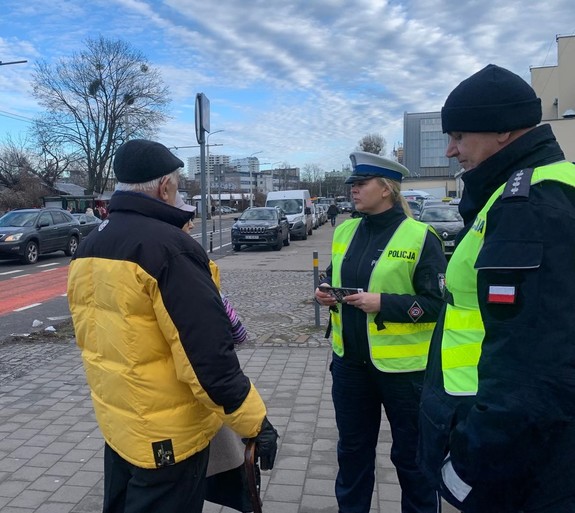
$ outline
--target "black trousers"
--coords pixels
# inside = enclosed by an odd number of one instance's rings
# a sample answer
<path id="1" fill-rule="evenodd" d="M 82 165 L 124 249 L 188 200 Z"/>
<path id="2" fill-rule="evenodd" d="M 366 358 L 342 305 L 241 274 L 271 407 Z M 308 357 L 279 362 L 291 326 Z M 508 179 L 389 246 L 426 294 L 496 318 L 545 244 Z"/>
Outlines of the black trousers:
<path id="1" fill-rule="evenodd" d="M 144 469 L 133 465 L 123 459 L 106 444 L 104 452 L 104 498 L 103 513 L 157 513 L 161 512 L 180 513 L 202 513 L 205 491 L 205 477 L 209 453 L 209 447 L 189 458 L 173 465 L 155 469 Z"/>
<path id="2" fill-rule="evenodd" d="M 416 465 L 416 453 L 418 434 L 419 401 L 424 372 L 392 373 L 381 372 L 370 363 L 358 363 L 341 358 L 334 354 L 331 367 L 333 380 L 332 393 L 339 436 L 337 451 L 339 469 L 335 485 L 335 491 L 340 513 L 369 513 L 375 480 L 375 467 L 376 451 L 383 407 L 390 424 L 392 439 L 391 460 L 396 468 L 402 493 L 401 504 L 401 513 L 436 513 L 441 510 L 438 494 L 427 481 Z"/>

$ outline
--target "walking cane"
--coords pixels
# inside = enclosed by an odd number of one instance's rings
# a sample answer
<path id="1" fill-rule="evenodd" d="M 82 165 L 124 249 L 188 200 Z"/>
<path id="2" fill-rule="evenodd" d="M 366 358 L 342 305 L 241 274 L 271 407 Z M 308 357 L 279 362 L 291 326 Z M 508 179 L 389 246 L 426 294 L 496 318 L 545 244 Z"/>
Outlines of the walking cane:
<path id="1" fill-rule="evenodd" d="M 253 513 L 262 513 L 262 502 L 260 496 L 260 486 L 261 482 L 259 465 L 258 467 L 255 456 L 255 441 L 252 439 L 247 442 L 244 455 L 245 457 L 245 467 L 248 485 L 250 499 L 253 506 Z"/>

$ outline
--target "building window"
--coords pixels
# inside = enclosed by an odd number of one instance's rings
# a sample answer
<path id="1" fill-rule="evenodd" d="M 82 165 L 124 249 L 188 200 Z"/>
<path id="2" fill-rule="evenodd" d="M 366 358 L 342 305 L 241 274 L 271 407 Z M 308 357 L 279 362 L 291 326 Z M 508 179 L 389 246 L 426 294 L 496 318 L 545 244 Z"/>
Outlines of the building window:
<path id="1" fill-rule="evenodd" d="M 420 120 L 420 168 L 449 167 L 449 161 L 445 154 L 445 150 L 448 143 L 448 138 L 447 134 L 442 133 L 441 123 L 441 118 L 425 118 Z"/>

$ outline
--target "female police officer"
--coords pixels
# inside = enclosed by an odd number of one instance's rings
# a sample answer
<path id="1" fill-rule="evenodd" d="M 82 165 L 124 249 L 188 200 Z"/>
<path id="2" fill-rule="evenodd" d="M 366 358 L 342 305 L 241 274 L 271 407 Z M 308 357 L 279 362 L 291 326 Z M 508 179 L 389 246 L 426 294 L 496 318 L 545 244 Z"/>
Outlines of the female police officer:
<path id="1" fill-rule="evenodd" d="M 334 353 L 331 368 L 333 380 L 332 392 L 339 435 L 337 452 L 339 467 L 335 488 L 340 513 L 368 513 L 374 484 L 375 453 L 380 427 L 382 404 L 390 424 L 393 441 L 390 457 L 396 468 L 402 491 L 402 513 L 435 513 L 438 509 L 438 496 L 418 470 L 415 461 L 418 432 L 418 406 L 430 337 L 442 303 L 440 288 L 446 264 L 440 240 L 428 226 L 413 219 L 406 213 L 409 209 L 400 193 L 401 179 L 409 172 L 404 166 L 383 157 L 364 152 L 355 152 L 350 155 L 354 170 L 352 176 L 345 182 L 353 184 L 351 190 L 356 209 L 364 215 L 345 221 L 334 232 L 331 263 L 327 270 L 327 277 L 322 286 L 362 288 L 364 292 L 347 295 L 339 305 L 331 292 L 316 289 L 315 296 L 319 303 L 331 307 L 332 344 Z"/>

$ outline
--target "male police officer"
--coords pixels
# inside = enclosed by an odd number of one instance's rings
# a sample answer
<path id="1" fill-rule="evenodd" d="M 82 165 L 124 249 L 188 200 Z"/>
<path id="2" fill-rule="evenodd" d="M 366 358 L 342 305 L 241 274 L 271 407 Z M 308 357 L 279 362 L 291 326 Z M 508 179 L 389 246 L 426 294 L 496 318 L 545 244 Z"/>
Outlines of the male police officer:
<path id="1" fill-rule="evenodd" d="M 446 306 L 434 332 L 421 406 L 419 463 L 448 501 L 466 513 L 536 512 L 541 513 L 575 512 L 575 466 L 572 461 L 575 444 L 575 317 L 571 311 L 575 298 L 575 166 L 566 161 L 549 125 L 537 126 L 541 119 L 541 105 L 532 88 L 519 76 L 491 64 L 458 85 L 448 97 L 442 110 L 442 127 L 450 135 L 446 156 L 457 158 L 464 170 L 465 189 L 459 208 L 466 224 L 446 273 Z"/>

